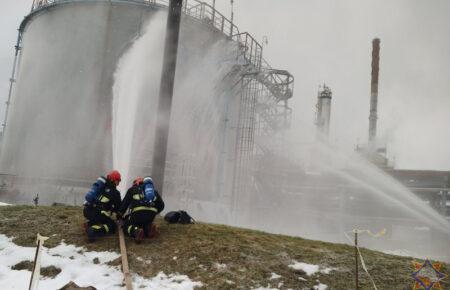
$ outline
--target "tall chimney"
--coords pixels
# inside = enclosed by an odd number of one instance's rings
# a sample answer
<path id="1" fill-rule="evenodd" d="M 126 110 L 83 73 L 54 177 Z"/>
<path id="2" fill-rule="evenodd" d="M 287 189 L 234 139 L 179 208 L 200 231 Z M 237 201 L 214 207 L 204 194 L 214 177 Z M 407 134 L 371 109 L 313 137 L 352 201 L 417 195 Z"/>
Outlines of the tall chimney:
<path id="1" fill-rule="evenodd" d="M 317 106 L 317 111 L 316 122 L 317 128 L 320 133 L 320 136 L 324 137 L 328 137 L 329 131 L 331 111 L 332 92 L 331 89 L 324 84 L 322 87 L 319 87 L 318 98 L 316 108 Z"/>
<path id="2" fill-rule="evenodd" d="M 380 39 L 376 38 L 372 42 L 372 61 L 371 84 L 371 95 L 370 104 L 369 127 L 369 145 L 373 145 L 374 139 L 376 138 L 377 124 L 377 114 L 378 92 L 379 68 L 379 61 L 380 43 Z"/>

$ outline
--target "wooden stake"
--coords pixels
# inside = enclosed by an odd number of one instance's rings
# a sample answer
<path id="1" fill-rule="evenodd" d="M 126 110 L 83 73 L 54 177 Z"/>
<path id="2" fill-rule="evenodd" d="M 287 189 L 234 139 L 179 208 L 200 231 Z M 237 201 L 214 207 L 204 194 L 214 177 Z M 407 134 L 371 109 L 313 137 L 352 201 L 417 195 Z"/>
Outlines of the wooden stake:
<path id="1" fill-rule="evenodd" d="M 39 278 L 40 278 L 41 258 L 41 253 L 42 247 L 45 241 L 49 239 L 50 238 L 46 237 L 41 236 L 38 232 L 37 237 L 37 244 L 34 261 L 32 271 L 31 277 L 30 279 L 29 290 L 34 290 L 38 288 Z"/>
<path id="2" fill-rule="evenodd" d="M 38 238 L 37 245 L 35 255 L 32 271 L 32 272 L 29 285 L 29 290 L 32 290 L 34 287 L 33 282 L 35 274 L 36 266 L 38 255 L 40 248 L 40 242 L 41 242 Z"/>
<path id="3" fill-rule="evenodd" d="M 359 288 L 359 283 L 358 266 L 358 232 L 355 230 L 355 264 L 355 282 L 356 290 L 360 289 Z"/>
<path id="4" fill-rule="evenodd" d="M 126 287 L 127 290 L 132 290 L 132 284 L 131 275 L 129 271 L 129 270 L 126 247 L 125 242 L 123 230 L 121 225 L 119 223 L 118 225 L 119 239 L 120 247 L 122 262 L 122 268 L 124 276 L 124 280 Z"/>

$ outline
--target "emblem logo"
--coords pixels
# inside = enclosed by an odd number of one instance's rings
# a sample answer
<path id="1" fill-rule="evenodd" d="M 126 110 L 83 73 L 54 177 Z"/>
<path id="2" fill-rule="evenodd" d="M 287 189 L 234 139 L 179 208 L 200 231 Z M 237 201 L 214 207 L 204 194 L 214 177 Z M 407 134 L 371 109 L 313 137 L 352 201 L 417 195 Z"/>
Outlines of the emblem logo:
<path id="1" fill-rule="evenodd" d="M 427 290 L 438 289 L 443 289 L 439 283 L 448 276 L 441 272 L 440 272 L 442 264 L 437 262 L 432 264 L 428 259 L 422 264 L 414 261 L 415 271 L 412 275 L 416 282 L 413 289 L 423 289 Z"/>

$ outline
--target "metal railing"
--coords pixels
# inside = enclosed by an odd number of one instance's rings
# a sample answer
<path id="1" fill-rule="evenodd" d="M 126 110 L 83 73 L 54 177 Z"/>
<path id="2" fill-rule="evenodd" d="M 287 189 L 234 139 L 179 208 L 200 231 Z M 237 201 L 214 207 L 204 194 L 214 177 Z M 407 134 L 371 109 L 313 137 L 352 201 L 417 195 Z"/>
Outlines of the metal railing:
<path id="1" fill-rule="evenodd" d="M 248 32 L 240 33 L 238 27 L 221 13 L 207 3 L 196 0 L 185 0 L 183 3 L 183 13 L 192 18 L 205 24 L 209 25 L 229 38 L 237 42 L 243 54 L 247 64 L 254 66 L 255 70 L 260 70 L 262 62 L 262 45 L 257 42 Z M 36 10 L 60 3 L 74 2 L 74 0 L 33 0 L 31 12 Z M 169 0 L 115 0 L 118 2 L 128 2 L 149 5 L 155 5 L 163 7 L 169 7 Z"/>
<path id="2" fill-rule="evenodd" d="M 258 71 L 261 69 L 263 49 L 261 45 L 249 33 L 245 32 L 246 33 L 238 33 L 231 36 L 232 39 L 238 43 L 240 49 L 243 53 L 245 58 L 249 64 L 253 65 L 256 71 Z"/>

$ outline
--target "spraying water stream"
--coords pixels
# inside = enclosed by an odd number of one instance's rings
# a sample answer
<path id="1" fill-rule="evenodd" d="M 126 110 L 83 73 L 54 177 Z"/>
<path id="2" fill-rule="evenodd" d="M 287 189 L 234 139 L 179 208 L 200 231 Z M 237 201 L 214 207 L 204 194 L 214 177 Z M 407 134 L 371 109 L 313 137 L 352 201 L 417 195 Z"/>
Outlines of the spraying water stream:
<path id="1" fill-rule="evenodd" d="M 354 228 L 387 229 L 390 237 L 364 241 L 368 247 L 385 250 L 405 249 L 419 256 L 444 256 L 445 246 L 449 239 L 450 227 L 447 221 L 399 183 L 354 153 L 349 153 L 321 142 L 312 143 L 306 147 L 284 141 L 289 150 L 272 148 L 270 157 L 258 164 L 251 183 L 256 188 L 254 193 L 249 193 L 248 203 L 242 202 L 238 212 L 233 212 L 231 187 L 221 183 L 226 172 L 228 148 L 233 147 L 237 115 L 232 115 L 238 99 L 230 84 L 237 80 L 231 73 L 240 62 L 235 43 L 222 39 L 204 39 L 201 34 L 184 27 L 181 32 L 179 55 L 170 132 L 164 197 L 168 203 L 167 210 L 186 209 L 201 221 L 229 224 L 335 242 L 346 242 L 343 238 L 343 232 Z M 122 193 L 128 187 L 135 176 L 151 174 L 151 162 L 155 120 L 163 52 L 165 16 L 162 12 L 150 21 L 143 35 L 137 38 L 120 60 L 115 74 L 113 110 L 113 144 L 114 166 L 123 173 Z M 274 177 L 278 168 L 295 168 L 292 174 L 286 173 L 282 181 Z M 242 217 L 236 224 L 231 217 L 234 213 Z M 272 146 L 272 140 L 266 140 L 267 149 Z M 317 172 L 308 173 L 308 166 Z"/>
<path id="2" fill-rule="evenodd" d="M 168 193 L 176 191 L 174 185 L 182 182 L 174 176 L 179 176 L 177 164 L 182 163 L 196 171 L 197 180 L 191 186 L 199 194 L 207 194 L 215 185 L 213 177 L 216 173 L 222 133 L 221 125 L 226 113 L 223 108 L 229 100 L 234 98 L 224 85 L 224 80 L 237 62 L 236 45 L 223 39 L 205 39 L 204 35 L 183 27 L 181 32 L 179 52 L 168 146 L 168 165 L 166 170 Z M 113 110 L 113 137 L 114 167 L 123 172 L 122 193 L 131 183 L 132 179 L 138 175 L 151 175 L 151 161 L 154 137 L 154 129 L 162 63 L 166 13 L 158 13 L 148 24 L 143 35 L 137 39 L 120 60 L 115 74 Z"/>
<path id="3" fill-rule="evenodd" d="M 164 36 L 164 13 L 158 13 L 150 22 L 147 26 L 142 37 L 136 39 L 132 45 L 125 53 L 119 62 L 114 77 L 115 81 L 113 89 L 113 166 L 121 172 L 123 181 L 120 185 L 120 190 L 123 194 L 126 189 L 130 187 L 133 176 L 130 175 L 131 165 L 134 162 L 133 157 L 136 152 L 134 139 L 136 135 L 137 123 L 139 119 L 140 107 L 145 103 L 155 107 L 159 90 L 160 73 L 162 65 L 162 61 L 164 45 L 162 40 Z M 151 125 L 154 110 L 145 113 Z M 145 136 L 153 134 L 151 129 Z"/>

